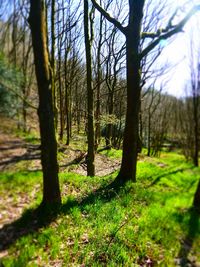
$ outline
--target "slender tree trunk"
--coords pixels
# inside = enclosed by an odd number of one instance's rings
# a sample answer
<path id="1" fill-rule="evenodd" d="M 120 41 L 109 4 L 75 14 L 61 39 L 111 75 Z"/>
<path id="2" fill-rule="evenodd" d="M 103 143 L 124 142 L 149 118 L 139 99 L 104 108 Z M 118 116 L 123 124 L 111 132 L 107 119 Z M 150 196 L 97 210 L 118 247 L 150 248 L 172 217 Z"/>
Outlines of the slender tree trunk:
<path id="1" fill-rule="evenodd" d="M 22 104 L 22 108 L 23 124 L 23 131 L 26 132 L 27 132 L 27 110 L 26 95 L 26 77 L 23 77 L 22 90 L 23 95 L 24 99 Z"/>
<path id="2" fill-rule="evenodd" d="M 198 160 L 199 144 L 199 134 L 198 119 L 199 121 L 198 114 L 198 107 L 199 109 L 198 101 L 198 97 L 199 97 L 197 93 L 194 97 L 193 95 L 193 107 L 194 123 L 194 151 L 193 162 L 195 166 L 198 166 L 199 164 Z"/>
<path id="3" fill-rule="evenodd" d="M 26 95 L 27 77 L 27 70 L 28 66 L 27 65 L 28 59 L 28 55 L 26 55 L 26 50 L 27 46 L 26 39 L 26 32 L 25 34 L 26 25 L 24 25 L 22 41 L 22 53 L 23 59 L 22 66 L 23 78 L 21 87 L 22 87 L 23 98 L 24 98 L 22 105 L 22 109 L 23 125 L 23 131 L 26 132 L 27 130 L 27 110 L 26 99 Z"/>
<path id="4" fill-rule="evenodd" d="M 66 126 L 66 145 L 69 145 L 70 141 L 70 87 L 70 79 L 67 74 L 68 64 L 67 60 L 68 56 L 68 49 L 69 48 L 65 47 L 65 55 L 64 66 L 64 70 L 65 88 L 65 108 Z M 69 71 L 71 71 L 70 69 L 69 67 Z"/>
<path id="5" fill-rule="evenodd" d="M 58 174 L 57 151 L 57 145 L 55 133 L 53 109 L 52 99 L 51 76 L 50 74 L 49 63 L 47 41 L 47 33 L 46 24 L 45 5 L 44 0 L 30 0 L 30 15 L 29 19 L 32 37 L 33 50 L 34 54 L 35 68 L 38 87 L 39 101 L 39 105 L 38 112 L 40 128 L 41 142 L 41 159 L 43 174 L 43 199 L 42 204 L 59 203 L 61 202 L 61 198 L 59 185 Z"/>
<path id="6" fill-rule="evenodd" d="M 150 156 L 151 154 L 151 117 L 149 109 L 148 112 L 148 141 L 147 148 L 148 146 L 147 156 Z"/>
<path id="7" fill-rule="evenodd" d="M 57 132 L 58 120 L 58 114 L 57 99 L 56 84 L 55 77 L 56 73 L 55 56 L 55 40 L 56 42 L 55 33 L 55 0 L 52 0 L 51 3 L 51 76 L 52 74 L 51 80 L 52 86 L 51 84 L 52 89 L 53 107 L 54 115 L 55 129 Z"/>
<path id="8" fill-rule="evenodd" d="M 87 166 L 87 175 L 90 176 L 94 176 L 95 174 L 95 167 L 94 163 L 95 153 L 95 147 L 94 126 L 94 104 L 93 102 L 94 100 L 92 84 L 92 70 L 91 63 L 92 65 L 91 54 L 91 40 L 89 34 L 89 30 L 88 11 L 89 9 L 88 4 L 88 0 L 84 0 L 84 28 L 85 38 L 86 58 L 87 78 L 87 109 L 88 115 L 87 113 L 88 119 L 88 129 L 87 133 L 88 145 Z"/>
<path id="9" fill-rule="evenodd" d="M 61 141 L 63 140 L 64 128 L 64 112 L 63 97 L 62 86 L 61 67 L 61 47 L 59 47 L 58 56 L 58 83 L 59 91 L 58 89 L 59 97 L 59 101 L 60 117 L 60 128 L 59 137 Z"/>
<path id="10" fill-rule="evenodd" d="M 11 53 L 12 63 L 13 64 L 15 69 L 17 69 L 17 58 L 18 46 L 17 42 L 18 32 L 18 27 L 17 10 L 17 1 L 15 0 L 13 2 L 13 13 L 12 30 L 11 38 L 12 40 L 12 49 Z M 19 105 L 20 101 L 20 98 L 18 97 L 16 97 L 17 101 L 16 110 L 17 121 L 17 125 L 18 129 L 21 129 L 20 110 Z"/>
<path id="11" fill-rule="evenodd" d="M 99 26 L 99 38 L 97 50 L 97 80 L 96 105 L 96 114 L 95 118 L 96 122 L 95 127 L 95 149 L 96 151 L 100 142 L 100 112 L 101 114 L 100 107 L 100 100 L 101 82 L 101 72 L 102 74 L 101 65 L 101 56 L 102 40 L 103 36 L 102 32 L 103 28 L 103 17 L 104 16 L 100 15 Z"/>
<path id="12" fill-rule="evenodd" d="M 109 90 L 108 99 L 108 113 L 110 116 L 113 115 L 114 107 L 114 93 L 115 85 L 113 84 Z M 110 147 L 114 144 L 112 144 L 112 139 L 111 141 L 113 134 L 113 125 L 112 123 L 108 123 L 107 126 L 107 132 L 106 141 L 106 145 L 108 148 L 112 148 Z"/>
<path id="13" fill-rule="evenodd" d="M 69 102 L 69 94 L 68 90 L 69 92 L 68 88 L 69 86 L 66 80 L 65 83 L 65 106 L 66 112 L 65 110 L 66 116 L 66 145 L 69 145 L 70 141 L 70 113 L 69 109 L 70 111 Z"/>
<path id="14" fill-rule="evenodd" d="M 139 137 L 141 141 L 142 144 L 143 142 L 143 125 L 142 114 L 141 105 L 141 101 L 140 99 L 140 104 L 139 119 Z"/>
<path id="15" fill-rule="evenodd" d="M 60 127 L 59 138 L 62 142 L 63 138 L 64 130 L 64 102 L 63 91 L 62 76 L 61 78 L 62 72 L 62 49 L 63 35 L 61 35 L 58 39 L 57 44 L 58 61 L 57 64 L 58 84 L 58 90 L 59 108 L 59 117 Z M 59 22 L 58 24 L 57 35 L 60 35 L 61 29 Z M 60 12 L 57 12 L 57 21 L 60 21 Z"/>

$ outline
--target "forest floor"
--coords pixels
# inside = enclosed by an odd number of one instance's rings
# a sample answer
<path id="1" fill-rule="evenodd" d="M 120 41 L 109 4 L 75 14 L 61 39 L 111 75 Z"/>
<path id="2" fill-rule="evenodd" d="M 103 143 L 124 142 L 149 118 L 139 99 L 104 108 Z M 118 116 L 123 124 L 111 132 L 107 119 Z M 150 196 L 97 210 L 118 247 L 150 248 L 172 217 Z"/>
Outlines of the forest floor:
<path id="1" fill-rule="evenodd" d="M 37 208 L 42 199 L 42 176 L 40 162 L 39 140 L 33 135 L 24 135 L 14 129 L 11 121 L 2 120 L 0 131 L 0 266 L 8 267 L 41 266 L 132 266 L 142 266 L 146 267 L 157 266 L 183 266 L 200 267 L 200 221 L 198 213 L 191 208 L 193 197 L 200 174 L 200 168 L 194 168 L 191 164 L 186 162 L 183 156 L 176 152 L 163 152 L 159 158 L 147 157 L 141 154 L 138 162 L 137 183 L 118 188 L 111 188 L 110 184 L 117 175 L 121 154 L 121 150 L 105 150 L 97 155 L 97 176 L 91 178 L 85 176 L 85 152 L 83 142 L 80 146 L 81 137 L 76 138 L 71 147 L 60 145 L 58 156 L 60 167 L 60 180 L 63 203 L 61 208 L 51 213 L 47 210 L 41 210 Z"/>
<path id="2" fill-rule="evenodd" d="M 8 119 L 3 118 L 0 130 L 0 171 L 10 171 L 18 169 L 19 170 L 41 170 L 40 157 L 40 147 L 38 138 L 29 134 L 24 134 L 14 128 L 13 121 Z M 59 166 L 61 171 L 70 171 L 84 175 L 86 175 L 86 161 L 85 163 L 86 150 L 81 150 L 73 144 L 69 146 L 62 144 L 59 145 L 58 154 Z M 103 153 L 97 153 L 95 160 L 95 168 L 97 176 L 104 176 L 110 174 L 115 171 L 119 168 L 121 152 L 117 158 L 108 157 L 105 155 L 111 153 L 108 151 Z M 83 138 L 79 137 L 76 137 L 76 143 L 78 143 Z"/>

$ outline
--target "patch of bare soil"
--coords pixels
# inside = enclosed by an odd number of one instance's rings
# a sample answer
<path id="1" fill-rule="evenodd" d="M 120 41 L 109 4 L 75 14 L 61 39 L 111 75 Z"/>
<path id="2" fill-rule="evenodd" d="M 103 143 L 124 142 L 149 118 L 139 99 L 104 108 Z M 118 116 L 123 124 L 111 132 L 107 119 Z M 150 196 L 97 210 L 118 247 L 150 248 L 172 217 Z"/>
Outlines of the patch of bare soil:
<path id="1" fill-rule="evenodd" d="M 3 119 L 3 123 L 0 129 L 0 171 L 31 170 L 41 170 L 40 157 L 40 146 L 36 144 L 26 143 L 22 138 L 16 137 L 13 133 L 13 122 L 7 119 Z M 62 157 L 59 157 L 59 165 L 61 171 L 67 171 L 74 172 L 79 174 L 86 175 L 87 174 L 86 167 L 86 153 L 82 151 L 77 149 L 73 149 L 68 146 L 61 145 L 59 149 L 62 153 Z M 109 174 L 119 168 L 119 160 L 110 159 L 104 155 L 97 154 L 95 159 L 95 163 L 96 175 L 100 176 L 104 176 Z"/>
<path id="2" fill-rule="evenodd" d="M 35 166 L 35 167 L 40 168 L 40 162 L 39 157 L 40 159 L 39 145 L 35 145 L 25 142 L 22 138 L 16 137 L 15 132 L 17 127 L 16 126 L 16 122 L 10 119 L 4 118 L 0 118 L 1 122 L 0 131 L 0 171 L 14 171 L 20 169 L 17 167 L 18 163 L 27 163 L 23 165 L 23 170 L 27 170 L 27 166 L 32 164 L 33 161 Z"/>
<path id="3" fill-rule="evenodd" d="M 77 149 L 75 150 L 69 147 L 65 146 L 66 147 L 62 147 L 63 157 L 59 160 L 60 170 L 63 171 L 68 171 L 77 173 L 83 175 L 87 175 L 87 166 L 86 162 L 87 158 L 87 153 Z M 95 155 L 95 172 L 97 176 L 103 176 L 108 175 L 112 173 L 119 168 L 119 164 L 120 164 L 119 160 L 109 158 L 104 155 L 98 153 L 98 154 Z"/>
<path id="4" fill-rule="evenodd" d="M 105 156 L 106 155 L 97 154 L 95 158 L 95 174 L 98 176 L 103 176 L 108 175 L 112 173 L 119 168 L 120 164 L 119 160 L 112 160 Z M 84 161 L 74 169 L 75 172 L 83 175 L 87 175 L 87 170 L 86 161 Z"/>

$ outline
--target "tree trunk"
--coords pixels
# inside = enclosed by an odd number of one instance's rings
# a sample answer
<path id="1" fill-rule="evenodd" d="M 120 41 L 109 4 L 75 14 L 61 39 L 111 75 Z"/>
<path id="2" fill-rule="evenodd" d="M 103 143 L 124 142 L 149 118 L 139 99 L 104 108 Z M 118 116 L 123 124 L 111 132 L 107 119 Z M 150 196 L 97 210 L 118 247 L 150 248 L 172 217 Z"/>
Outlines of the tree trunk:
<path id="1" fill-rule="evenodd" d="M 94 105 L 93 101 L 94 95 L 93 97 L 92 80 L 92 70 L 91 66 L 92 62 L 91 57 L 91 41 L 89 35 L 89 31 L 88 10 L 88 0 L 84 0 L 84 28 L 85 38 L 86 58 L 87 78 L 87 109 L 88 115 L 87 113 L 88 119 L 88 129 L 87 134 L 88 144 L 87 165 L 87 175 L 90 176 L 94 176 L 95 174 L 94 157 L 95 159 L 95 146 L 94 125 Z"/>
<path id="2" fill-rule="evenodd" d="M 130 11 L 129 20 L 129 24 L 126 31 L 126 65 L 127 73 L 126 71 L 127 79 L 127 107 L 125 127 L 124 136 L 122 161 L 120 170 L 118 175 L 116 179 L 121 182 L 125 182 L 128 180 L 136 181 L 137 154 L 138 133 L 140 102 L 140 95 L 141 91 L 140 84 L 141 80 L 140 69 L 140 57 L 139 52 L 140 38 L 141 24 L 143 15 L 143 11 L 144 1 L 139 0 L 135 1 L 129 1 Z"/>
<path id="3" fill-rule="evenodd" d="M 148 140 L 147 149 L 148 147 L 147 156 L 149 156 L 150 158 L 151 152 L 151 119 L 150 110 L 148 110 Z"/>
<path id="4" fill-rule="evenodd" d="M 60 119 L 60 128 L 59 137 L 61 141 L 63 140 L 64 128 L 64 114 L 63 95 L 62 84 L 62 80 L 61 73 L 62 75 L 61 62 L 61 46 L 59 46 L 58 51 L 58 71 L 57 69 L 58 73 L 58 87 L 59 99 L 59 103 Z"/>
<path id="5" fill-rule="evenodd" d="M 194 123 L 194 149 L 193 162 L 196 167 L 198 167 L 199 163 L 198 161 L 199 147 L 199 132 L 198 119 L 199 121 L 198 114 L 198 107 L 199 109 L 198 100 L 198 93 L 195 94 L 197 95 L 193 95 L 193 107 Z"/>
<path id="6" fill-rule="evenodd" d="M 42 204 L 47 204 L 60 203 L 61 199 L 58 176 L 57 149 L 57 145 L 55 133 L 53 110 L 52 97 L 51 78 L 50 74 L 48 53 L 47 40 L 46 18 L 45 13 L 45 5 L 43 0 L 30 0 L 30 15 L 29 19 L 31 31 L 36 75 L 38 87 L 39 101 L 39 105 L 38 112 L 40 128 L 41 142 L 41 159 L 43 174 L 43 199 Z"/>
<path id="7" fill-rule="evenodd" d="M 199 180 L 197 188 L 194 196 L 193 205 L 194 207 L 200 210 L 200 180 Z"/>
<path id="8" fill-rule="evenodd" d="M 114 94 L 115 84 L 113 84 L 109 90 L 108 99 L 108 112 L 109 116 L 112 116 L 113 115 L 114 107 Z M 113 144 L 111 138 L 112 140 L 113 132 L 113 124 L 111 123 L 109 123 L 105 126 L 107 127 L 106 131 L 107 129 L 106 140 L 106 147 L 111 148 L 111 147 Z"/>
<path id="9" fill-rule="evenodd" d="M 57 132 L 58 120 L 58 116 L 57 99 L 56 85 L 55 78 L 56 73 L 55 58 L 55 40 L 56 42 L 55 33 L 55 0 L 52 0 L 51 3 L 51 77 L 51 83 L 52 93 L 53 107 L 54 115 L 55 129 Z"/>
<path id="10" fill-rule="evenodd" d="M 100 104 L 100 100 L 101 82 L 101 72 L 102 74 L 101 65 L 101 57 L 102 39 L 103 35 L 102 34 L 103 18 L 101 14 L 100 16 L 100 19 L 99 24 L 100 22 L 99 29 L 99 38 L 97 50 L 97 76 L 96 83 L 97 81 L 97 86 L 96 91 L 97 89 L 96 96 L 96 114 L 95 118 L 96 122 L 95 126 L 95 149 L 96 151 L 100 142 Z"/>
<path id="11" fill-rule="evenodd" d="M 69 88 L 68 88 L 69 86 L 67 80 L 65 79 L 65 106 L 66 120 L 66 145 L 69 145 L 70 141 L 70 114 L 69 99 Z M 65 74 L 65 78 L 68 77 Z M 66 71 L 66 67 L 65 65 L 65 69 Z"/>

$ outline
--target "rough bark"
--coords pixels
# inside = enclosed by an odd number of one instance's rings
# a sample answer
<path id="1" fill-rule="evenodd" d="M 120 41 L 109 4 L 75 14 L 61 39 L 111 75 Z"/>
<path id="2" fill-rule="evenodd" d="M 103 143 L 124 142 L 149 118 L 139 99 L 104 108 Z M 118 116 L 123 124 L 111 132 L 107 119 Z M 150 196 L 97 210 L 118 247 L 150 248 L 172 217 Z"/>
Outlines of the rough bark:
<path id="1" fill-rule="evenodd" d="M 30 15 L 29 20 L 31 31 L 34 56 L 35 68 L 36 75 L 38 87 L 39 101 L 39 105 L 38 112 L 40 128 L 41 142 L 41 159 L 43 175 L 43 199 L 42 204 L 47 204 L 60 203 L 61 199 L 58 176 L 57 149 L 57 145 L 55 133 L 53 110 L 51 85 L 50 64 L 48 55 L 47 38 L 46 20 L 45 9 L 45 5 L 43 0 L 30 0 Z"/>

